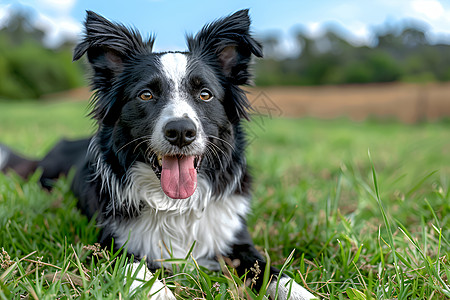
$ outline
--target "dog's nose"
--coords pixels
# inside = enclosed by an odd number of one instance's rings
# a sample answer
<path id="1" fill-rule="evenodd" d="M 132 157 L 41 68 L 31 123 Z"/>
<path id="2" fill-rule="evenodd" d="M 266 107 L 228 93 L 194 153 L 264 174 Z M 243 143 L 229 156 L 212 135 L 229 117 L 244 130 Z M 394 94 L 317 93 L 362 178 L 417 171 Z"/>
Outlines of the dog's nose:
<path id="1" fill-rule="evenodd" d="M 166 140 L 170 142 L 173 145 L 177 146 L 181 148 L 190 144 L 195 140 L 197 134 L 197 130 L 195 124 L 189 119 L 183 118 L 185 119 L 181 119 L 170 121 L 165 125 L 164 129 L 164 133 Z"/>

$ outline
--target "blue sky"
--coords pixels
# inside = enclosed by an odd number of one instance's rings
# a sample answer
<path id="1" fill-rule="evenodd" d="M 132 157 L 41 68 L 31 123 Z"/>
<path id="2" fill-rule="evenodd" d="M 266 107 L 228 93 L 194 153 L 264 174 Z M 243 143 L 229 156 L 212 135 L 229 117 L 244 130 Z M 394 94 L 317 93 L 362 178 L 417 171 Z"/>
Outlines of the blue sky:
<path id="1" fill-rule="evenodd" d="M 253 31 L 257 34 L 272 33 L 283 39 L 283 49 L 288 53 L 296 50 L 293 34 L 299 27 L 313 34 L 319 35 L 327 26 L 333 26 L 346 33 L 349 39 L 358 44 L 370 42 L 370 33 L 385 22 L 396 24 L 401 20 L 414 18 L 427 23 L 430 30 L 430 39 L 450 39 L 450 1 L 426 0 L 327 0 L 306 1 L 268 0 L 253 1 L 237 0 L 221 1 L 141 0 L 14 0 L 0 0 L 0 26 L 7 17 L 12 7 L 23 6 L 29 8 L 33 13 L 36 24 L 48 30 L 47 40 L 49 44 L 56 43 L 64 36 L 78 37 L 82 29 L 81 24 L 85 16 L 85 10 L 92 10 L 110 19 L 138 28 L 144 35 L 156 34 L 155 48 L 160 51 L 185 49 L 185 33 L 196 33 L 205 23 L 243 8 L 249 8 L 253 23 Z"/>

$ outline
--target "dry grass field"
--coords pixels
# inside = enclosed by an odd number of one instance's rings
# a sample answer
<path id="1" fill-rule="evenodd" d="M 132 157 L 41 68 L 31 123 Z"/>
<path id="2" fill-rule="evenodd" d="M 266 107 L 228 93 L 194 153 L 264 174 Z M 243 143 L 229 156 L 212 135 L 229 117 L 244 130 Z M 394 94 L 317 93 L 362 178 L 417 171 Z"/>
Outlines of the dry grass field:
<path id="1" fill-rule="evenodd" d="M 407 123 L 414 123 L 420 121 L 433 121 L 450 116 L 450 83 L 411 84 L 401 83 L 389 83 L 387 84 L 376 84 L 308 87 L 259 87 L 247 88 L 249 99 L 256 111 L 261 114 L 273 117 L 286 117 L 290 118 L 303 117 L 313 117 L 327 119 L 346 117 L 357 121 L 372 117 L 379 119 L 395 119 Z M 85 100 L 89 98 L 91 93 L 86 87 L 68 92 L 48 95 L 47 99 L 64 99 Z"/>
<path id="2" fill-rule="evenodd" d="M 251 89 L 249 97 L 257 114 L 245 126 L 248 136 L 247 160 L 254 176 L 253 205 L 248 221 L 252 237 L 259 250 L 278 267 L 322 299 L 399 299 L 450 299 L 450 122 L 421 122 L 411 125 L 395 121 L 373 121 L 373 118 L 413 122 L 450 116 L 450 104 L 446 96 L 450 90 L 450 85 L 422 85 L 390 84 L 382 85 Z M 126 256 L 104 251 L 95 246 L 99 233 L 99 229 L 76 209 L 76 201 L 67 179 L 59 179 L 52 193 L 41 190 L 36 183 L 39 178 L 39 171 L 26 183 L 16 176 L 0 174 L 0 300 L 19 299 L 144 299 L 152 284 L 147 284 L 135 294 L 130 290 L 131 280 L 125 280 Z M 45 101 L 0 101 L 0 141 L 30 156 L 39 157 L 62 136 L 73 138 L 85 136 L 97 129 L 86 116 L 88 112 L 86 100 L 91 96 L 87 88 L 51 96 Z M 203 269 L 187 255 L 170 261 L 175 272 L 161 271 L 158 276 L 174 291 L 178 299 L 264 299 L 265 289 L 253 292 L 247 284 L 249 278 L 234 276 L 232 270 L 217 272 Z M 352 122 L 366 118 L 367 122 Z"/>
<path id="3" fill-rule="evenodd" d="M 276 116 L 291 117 L 300 117 L 305 116 L 330 119 L 345 116 L 353 120 L 361 120 L 371 117 L 382 119 L 395 119 L 408 123 L 429 120 L 433 121 L 450 116 L 450 83 L 440 84 L 435 83 L 419 85 L 417 84 L 392 83 L 388 84 L 379 84 L 311 87 L 274 87 L 249 89 L 249 98 L 258 112 L 275 114 Z"/>

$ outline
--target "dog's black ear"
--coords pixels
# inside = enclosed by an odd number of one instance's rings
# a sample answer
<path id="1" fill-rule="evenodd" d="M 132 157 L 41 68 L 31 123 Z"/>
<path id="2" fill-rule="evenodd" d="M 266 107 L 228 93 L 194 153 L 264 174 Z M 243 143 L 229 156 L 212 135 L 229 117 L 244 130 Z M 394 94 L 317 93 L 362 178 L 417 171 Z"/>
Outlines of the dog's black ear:
<path id="1" fill-rule="evenodd" d="M 253 38 L 250 33 L 250 19 L 247 8 L 246 10 L 241 10 L 227 17 L 218 20 L 206 26 L 194 37 L 188 35 L 188 48 L 192 53 L 207 57 L 209 61 L 216 59 L 217 65 L 226 77 L 233 84 L 240 85 L 249 83 L 250 75 L 248 71 L 248 67 L 252 54 L 258 57 L 262 57 L 262 45 Z"/>
<path id="2" fill-rule="evenodd" d="M 111 80 L 121 72 L 125 61 L 129 58 L 138 53 L 151 52 L 153 44 L 153 39 L 144 42 L 140 34 L 136 31 L 128 28 L 120 24 L 114 23 L 91 11 L 87 11 L 85 23 L 85 35 L 82 41 L 75 47 L 73 59 L 75 61 L 79 59 L 87 52 L 87 57 L 95 72 L 96 80 L 101 79 L 103 84 Z"/>
<path id="3" fill-rule="evenodd" d="M 262 45 L 253 38 L 250 33 L 250 18 L 247 10 L 241 10 L 231 15 L 218 20 L 206 26 L 198 33 L 194 36 L 188 36 L 187 39 L 189 51 L 200 59 L 209 64 L 215 69 L 219 76 L 223 78 L 222 82 L 227 85 L 227 92 L 225 101 L 226 105 L 225 108 L 229 117 L 232 122 L 238 122 L 242 118 L 248 119 L 248 111 L 251 106 L 243 90 L 239 88 L 239 85 L 248 84 L 251 78 L 249 71 L 249 65 L 252 55 L 262 58 Z"/>
<path id="4" fill-rule="evenodd" d="M 83 40 L 75 47 L 73 59 L 75 61 L 79 59 L 85 54 L 87 54 L 87 58 L 93 69 L 94 73 L 91 79 L 92 88 L 96 91 L 93 101 L 93 110 L 91 114 L 95 119 L 100 120 L 104 123 L 113 122 L 117 112 L 114 108 L 118 98 L 116 94 L 111 92 L 113 85 L 117 81 L 116 79 L 122 71 L 125 63 L 133 58 L 138 54 L 150 53 L 153 45 L 153 40 L 151 37 L 148 41 L 144 41 L 139 33 L 120 24 L 114 23 L 91 11 L 87 11 L 87 15 L 85 23 L 85 34 Z"/>

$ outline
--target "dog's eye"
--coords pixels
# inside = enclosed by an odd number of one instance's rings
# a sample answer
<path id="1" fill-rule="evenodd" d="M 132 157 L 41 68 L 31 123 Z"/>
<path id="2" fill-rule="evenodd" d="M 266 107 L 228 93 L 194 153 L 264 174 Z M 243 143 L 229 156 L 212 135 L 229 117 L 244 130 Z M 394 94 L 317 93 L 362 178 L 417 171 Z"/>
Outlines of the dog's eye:
<path id="1" fill-rule="evenodd" d="M 209 101 L 214 97 L 212 93 L 208 90 L 207 89 L 203 89 L 200 93 L 199 98 L 204 101 Z"/>
<path id="2" fill-rule="evenodd" d="M 147 90 L 142 92 L 141 92 L 139 96 L 140 99 L 144 101 L 148 101 L 153 99 L 153 96 L 151 92 Z"/>

